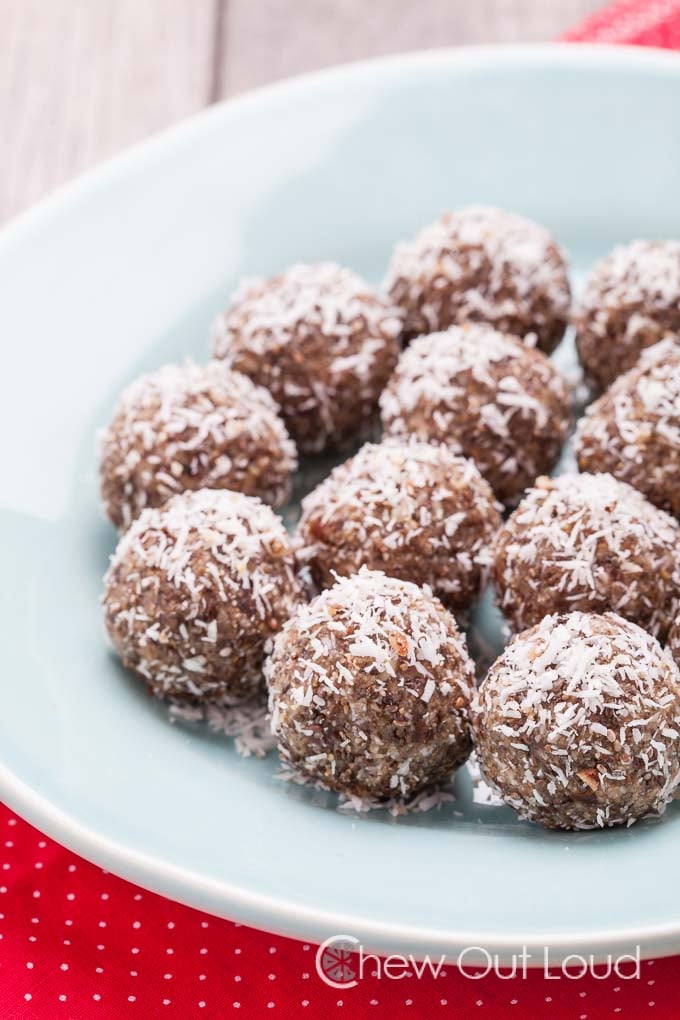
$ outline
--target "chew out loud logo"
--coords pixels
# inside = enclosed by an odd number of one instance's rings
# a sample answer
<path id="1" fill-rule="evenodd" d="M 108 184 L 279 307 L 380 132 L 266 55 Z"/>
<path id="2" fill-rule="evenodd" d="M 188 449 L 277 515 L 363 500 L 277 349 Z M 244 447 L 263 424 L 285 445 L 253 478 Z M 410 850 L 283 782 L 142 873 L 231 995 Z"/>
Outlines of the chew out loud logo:
<path id="1" fill-rule="evenodd" d="M 621 980 L 640 980 L 641 946 L 636 946 L 634 952 L 615 956 L 608 954 L 599 958 L 592 955 L 584 956 L 576 953 L 553 959 L 549 947 L 544 947 L 541 953 L 528 951 L 526 947 L 504 959 L 478 946 L 470 946 L 460 951 L 455 959 L 448 960 L 464 978 L 478 980 L 492 973 L 503 980 L 526 979 L 530 968 L 541 969 L 545 980 L 579 980 L 587 976 L 601 980 L 615 974 Z M 316 967 L 318 975 L 325 984 L 336 989 L 348 989 L 354 987 L 366 976 L 394 981 L 409 978 L 420 980 L 425 977 L 438 978 L 443 975 L 447 959 L 445 954 L 435 958 L 426 955 L 418 960 L 412 955 L 393 954 L 383 957 L 365 951 L 358 938 L 343 934 L 329 937 L 317 948 Z"/>
<path id="2" fill-rule="evenodd" d="M 345 989 L 357 986 L 358 961 L 356 950 L 359 945 L 359 940 L 353 936 L 345 935 L 336 935 L 329 938 L 318 947 L 316 958 L 316 968 L 320 979 L 332 988 Z"/>

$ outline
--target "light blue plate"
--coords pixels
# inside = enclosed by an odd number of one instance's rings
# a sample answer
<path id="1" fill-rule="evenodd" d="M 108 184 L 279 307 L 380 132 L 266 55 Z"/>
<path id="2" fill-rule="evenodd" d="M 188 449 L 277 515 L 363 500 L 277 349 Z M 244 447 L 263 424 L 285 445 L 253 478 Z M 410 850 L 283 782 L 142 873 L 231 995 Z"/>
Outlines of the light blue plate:
<path id="1" fill-rule="evenodd" d="M 2 710 L 0 714 L 0 794 L 21 814 L 73 849 L 137 883 L 207 910 L 276 931 L 316 939 L 346 931 L 374 949 L 449 952 L 474 943 L 501 954 L 552 945 L 554 958 L 573 950 L 607 953 L 640 944 L 646 956 L 680 950 L 679 811 L 672 808 L 664 821 L 606 833 L 552 834 L 514 820 L 511 810 L 476 806 L 463 788 L 459 802 L 432 813 L 395 820 L 383 813 L 357 817 L 336 812 L 334 800 L 275 780 L 276 760 L 241 760 L 227 740 L 166 723 L 165 712 L 119 669 L 104 645 L 98 603 L 100 580 L 115 538 L 98 509 L 94 439 L 122 386 L 139 372 L 186 354 L 206 356 L 209 325 L 242 273 L 272 273 L 297 260 L 337 259 L 377 281 L 395 242 L 450 208 L 473 201 L 497 204 L 544 222 L 565 245 L 578 272 L 615 243 L 639 236 L 680 236 L 680 59 L 654 51 L 553 47 L 433 52 L 343 68 L 271 88 L 212 110 L 95 173 L 8 229 L 0 242 L 0 332 L 3 342 L 0 401 L 2 561 Z"/>

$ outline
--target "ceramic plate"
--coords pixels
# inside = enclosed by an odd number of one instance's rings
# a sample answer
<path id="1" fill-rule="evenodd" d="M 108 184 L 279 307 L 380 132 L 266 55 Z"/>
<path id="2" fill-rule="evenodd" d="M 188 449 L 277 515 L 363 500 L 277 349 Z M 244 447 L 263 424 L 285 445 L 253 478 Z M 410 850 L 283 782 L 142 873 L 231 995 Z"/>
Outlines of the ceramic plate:
<path id="1" fill-rule="evenodd" d="M 5 350 L 0 378 L 2 601 L 2 711 L 0 715 L 0 795 L 18 812 L 74 850 L 135 882 L 195 906 L 263 928 L 317 940 L 338 933 L 350 933 L 372 949 L 448 953 L 473 944 L 503 954 L 551 945 L 554 959 L 570 951 L 605 953 L 641 945 L 643 956 L 680 950 L 680 892 L 675 882 L 680 841 L 680 808 L 671 808 L 665 819 L 610 832 L 558 834 L 516 821 L 511 810 L 474 804 L 464 775 L 457 781 L 458 799 L 437 811 L 395 819 L 384 811 L 358 816 L 336 811 L 336 799 L 276 780 L 276 758 L 242 759 L 227 739 L 187 725 L 168 725 L 165 711 L 119 668 L 104 642 L 98 601 L 101 577 L 116 538 L 99 511 L 94 438 L 123 386 L 140 372 L 187 354 L 206 357 L 210 325 L 242 274 L 271 274 L 296 261 L 336 259 L 378 282 L 394 243 L 449 208 L 476 201 L 507 207 L 546 224 L 567 249 L 577 275 L 615 243 L 641 236 L 680 236 L 680 59 L 657 52 L 550 46 L 434 52 L 351 66 L 275 86 L 211 110 L 93 174 L 12 226 L 0 240 L 0 330 Z"/>

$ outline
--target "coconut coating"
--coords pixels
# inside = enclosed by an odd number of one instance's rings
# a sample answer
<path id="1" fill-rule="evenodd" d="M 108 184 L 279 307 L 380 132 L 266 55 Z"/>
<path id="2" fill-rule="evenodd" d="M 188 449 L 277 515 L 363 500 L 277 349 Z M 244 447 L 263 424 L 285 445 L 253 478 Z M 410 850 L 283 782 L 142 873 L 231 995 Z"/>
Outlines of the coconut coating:
<path id="1" fill-rule="evenodd" d="M 606 393 L 590 405 L 577 427 L 575 448 L 579 469 L 583 471 L 605 471 L 630 484 L 644 493 L 651 502 L 680 518 L 680 344 L 668 339 L 644 351 L 635 367 L 617 379 Z"/>
<path id="2" fill-rule="evenodd" d="M 570 396 L 567 384 L 545 355 L 522 344 L 517 338 L 499 333 L 489 327 L 472 324 L 417 338 L 402 354 L 396 369 L 380 400 L 382 418 L 386 434 L 397 437 L 414 436 L 422 440 L 444 443 L 475 462 L 501 502 L 510 504 L 540 475 L 550 471 L 558 459 L 570 427 Z"/>
<path id="3" fill-rule="evenodd" d="M 669 653 L 663 651 L 656 639 L 634 624 L 613 613 L 600 615 L 577 612 L 545 617 L 538 625 L 516 636 L 493 666 L 474 698 L 472 716 L 477 755 L 483 778 L 524 818 L 557 829 L 588 829 L 632 822 L 650 812 L 662 812 L 680 779 L 680 672 Z"/>
<path id="4" fill-rule="evenodd" d="M 364 445 L 354 457 L 342 464 L 303 500 L 298 535 L 300 560 L 309 565 L 314 580 L 321 589 L 334 583 L 334 573 L 347 576 L 355 573 L 364 565 L 400 579 L 431 586 L 435 594 L 451 609 L 466 609 L 479 593 L 483 576 L 490 561 L 490 545 L 502 521 L 492 491 L 472 462 L 458 456 L 442 444 L 388 442 Z"/>
<path id="5" fill-rule="evenodd" d="M 655 344 L 669 335 L 680 338 L 680 241 L 637 241 L 617 247 L 592 269 L 574 315 L 577 349 L 587 377 L 596 389 L 604 390 L 620 374 L 633 367 L 643 349 Z"/>
<path id="6" fill-rule="evenodd" d="M 680 667 L 680 613 L 679 613 L 670 632 L 668 646 L 676 662 Z"/>
<path id="7" fill-rule="evenodd" d="M 192 704 L 245 698 L 263 688 L 263 663 L 267 641 L 277 632 L 303 597 L 290 542 L 279 518 L 258 499 L 226 490 L 200 490 L 178 494 L 160 508 L 146 508 L 121 538 L 104 580 L 103 601 L 107 631 L 124 665 L 140 675 L 154 695 Z"/>
<path id="8" fill-rule="evenodd" d="M 358 574 L 341 580 L 296 612 L 277 637 L 266 667 L 273 727 L 282 760 L 298 773 L 344 794 L 369 798 L 405 797 L 445 779 L 468 758 L 471 747 L 468 708 L 474 681 L 472 663 L 454 619 L 427 590 L 364 568 Z"/>
<path id="9" fill-rule="evenodd" d="M 181 491 L 203 488 L 228 488 L 262 498 L 265 502 L 280 506 L 289 498 L 292 472 L 297 468 L 297 454 L 270 394 L 243 375 L 229 370 L 223 363 L 215 361 L 203 366 L 190 361 L 180 365 L 172 364 L 137 379 L 121 396 L 112 421 L 100 438 L 100 478 L 102 499 L 109 519 L 119 528 L 127 527 L 145 507 L 159 506 Z"/>
<path id="10" fill-rule="evenodd" d="M 214 355 L 269 389 L 280 408 L 287 427 L 302 452 L 311 453 L 346 444 L 367 430 L 375 415 L 378 397 L 396 362 L 402 326 L 400 312 L 373 293 L 365 282 L 353 272 L 329 262 L 315 265 L 297 265 L 270 280 L 246 280 L 241 286 L 230 309 L 217 322 L 214 337 Z"/>
<path id="11" fill-rule="evenodd" d="M 680 597 L 680 526 L 674 518 L 650 504 L 640 492 L 606 474 L 565 474 L 554 479 L 542 478 L 524 497 L 498 534 L 494 552 L 493 576 L 501 609 L 518 632 L 539 622 L 546 615 L 576 611 L 601 613 L 610 609 L 665 640 Z"/>
<path id="12" fill-rule="evenodd" d="M 473 206 L 444 214 L 438 221 L 426 227 L 411 241 L 397 245 L 383 286 L 391 299 L 404 310 L 406 333 L 409 337 L 444 330 L 450 326 L 467 322 L 489 323 L 500 331 L 524 338 L 549 353 L 560 341 L 567 325 L 570 303 L 570 289 L 565 256 L 545 229 L 527 219 L 493 207 Z"/>

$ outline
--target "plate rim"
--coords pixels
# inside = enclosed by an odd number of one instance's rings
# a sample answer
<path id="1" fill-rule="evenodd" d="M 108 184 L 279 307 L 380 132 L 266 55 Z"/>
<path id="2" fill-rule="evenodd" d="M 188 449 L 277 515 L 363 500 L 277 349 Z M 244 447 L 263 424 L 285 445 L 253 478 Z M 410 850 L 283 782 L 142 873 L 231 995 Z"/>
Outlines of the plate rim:
<path id="1" fill-rule="evenodd" d="M 482 946 L 504 963 L 524 946 L 533 955 L 547 946 L 556 964 L 572 953 L 592 953 L 596 960 L 640 946 L 642 958 L 668 956 L 680 949 L 680 921 L 639 927 L 613 928 L 563 934 L 558 932 L 503 935 L 487 932 L 394 925 L 360 916 L 301 905 L 293 900 L 259 893 L 172 863 L 99 833 L 56 805 L 0 762 L 0 797 L 13 810 L 49 836 L 91 862 L 139 886 L 198 909 L 285 936 L 316 941 L 350 930 L 369 951 L 385 952 L 406 951 L 417 959 L 434 951 L 456 952 L 467 946 Z M 417 74 L 418 68 L 517 69 L 563 66 L 620 71 L 647 70 L 680 77 L 680 55 L 671 51 L 653 47 L 559 43 L 442 47 L 346 63 L 279 81 L 208 107 L 99 164 L 6 223 L 0 231 L 0 254 L 11 253 L 12 246 L 34 231 L 49 226 L 49 220 L 121 176 L 133 173 L 139 165 L 209 127 L 220 119 L 303 93 L 350 74 L 361 75 L 398 67 Z"/>
<path id="2" fill-rule="evenodd" d="M 659 47 L 612 43 L 550 42 L 542 43 L 490 44 L 436 47 L 335 64 L 330 67 L 290 76 L 209 105 L 125 148 L 120 152 L 97 163 L 55 189 L 0 226 L 0 251 L 30 229 L 97 188 L 105 186 L 108 180 L 134 169 L 135 164 L 154 155 L 173 143 L 190 137 L 231 112 L 253 108 L 289 94 L 293 95 L 349 74 L 370 74 L 393 65 L 411 69 L 453 63 L 475 67 L 501 63 L 503 58 L 520 70 L 532 65 L 577 65 L 625 70 L 631 65 L 680 75 L 680 53 Z"/>
<path id="3" fill-rule="evenodd" d="M 388 924 L 354 915 L 308 907 L 280 897 L 250 891 L 220 879 L 208 879 L 201 874 L 148 853 L 137 851 L 114 839 L 102 835 L 53 804 L 0 764 L 0 796 L 22 817 L 50 837 L 95 865 L 144 889 L 196 909 L 281 936 L 315 943 L 350 932 L 367 952 L 389 953 L 402 952 L 420 961 L 427 955 L 447 953 L 447 963 L 462 950 L 481 947 L 499 967 L 512 964 L 514 955 L 526 950 L 530 957 L 529 968 L 542 966 L 540 954 L 549 949 L 551 963 L 559 964 L 572 954 L 592 956 L 596 964 L 639 949 L 640 959 L 658 958 L 676 954 L 680 940 L 680 922 L 563 935 L 553 932 L 500 934 L 475 930 L 430 928 Z M 9 782 L 12 788 L 12 801 L 4 796 Z M 265 928 L 258 923 L 260 917 L 268 919 Z"/>

